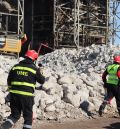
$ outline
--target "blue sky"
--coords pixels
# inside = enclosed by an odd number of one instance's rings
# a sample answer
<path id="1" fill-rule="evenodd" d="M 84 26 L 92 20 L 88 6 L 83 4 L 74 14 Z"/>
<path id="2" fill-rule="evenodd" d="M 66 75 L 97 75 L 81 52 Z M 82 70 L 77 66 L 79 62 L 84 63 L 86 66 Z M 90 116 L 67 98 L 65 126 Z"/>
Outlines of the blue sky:
<path id="1" fill-rule="evenodd" d="M 116 30 L 117 30 L 115 38 L 115 42 L 113 43 L 118 44 L 120 45 L 120 2 L 116 12 L 117 13 L 116 16 L 116 20 L 115 24 L 117 28 Z"/>

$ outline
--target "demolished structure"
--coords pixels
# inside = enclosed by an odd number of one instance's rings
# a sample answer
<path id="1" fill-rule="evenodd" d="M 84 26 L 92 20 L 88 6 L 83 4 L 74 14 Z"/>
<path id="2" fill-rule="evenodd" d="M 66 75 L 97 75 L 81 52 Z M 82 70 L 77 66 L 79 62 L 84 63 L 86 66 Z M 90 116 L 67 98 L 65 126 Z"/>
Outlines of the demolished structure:
<path id="1" fill-rule="evenodd" d="M 34 113 L 38 119 L 42 119 L 57 120 L 65 118 L 72 118 L 91 117 L 91 113 L 97 113 L 99 107 L 104 96 L 104 91 L 102 82 L 101 75 L 107 63 L 111 63 L 111 61 L 118 47 L 114 48 L 106 45 L 112 37 L 112 44 L 114 44 L 115 35 L 118 30 L 119 32 L 119 27 L 116 22 L 117 13 L 120 1 L 114 0 L 57 0 L 38 0 L 40 1 L 32 0 L 7 0 L 5 1 L 1 0 L 0 7 L 0 28 L 0 33 L 1 41 L 3 41 L 3 37 L 9 37 L 15 39 L 21 34 L 25 32 L 28 37 L 28 43 L 30 43 L 30 48 L 37 49 L 40 43 L 48 42 L 49 46 L 56 48 L 65 47 L 76 47 L 80 49 L 68 49 L 64 48 L 45 55 L 40 57 L 37 63 L 40 62 L 45 65 L 45 69 L 44 73 L 50 78 L 43 86 L 43 90 L 36 90 Z M 12 57 L 6 57 L 0 56 L 1 63 L 0 66 L 0 70 L 1 86 L 5 86 L 0 88 L 0 107 L 1 109 L 0 114 L 2 117 L 6 117 L 10 114 L 9 104 L 5 102 L 6 93 L 7 77 L 9 69 L 18 61 Z M 113 104 L 112 111 L 111 113 L 115 112 L 116 110 L 115 104 Z M 12 43 L 16 43 L 12 39 Z M 14 45 L 11 43 L 11 47 Z M 90 45 L 92 44 L 98 44 L 96 45 Z"/>
<path id="2" fill-rule="evenodd" d="M 37 49 L 40 43 L 48 42 L 49 46 L 56 48 L 65 47 L 71 47 L 88 46 L 92 44 L 106 44 L 110 42 L 111 41 L 114 45 L 116 36 L 119 38 L 119 36 L 117 33 L 119 31 L 119 22 L 117 22 L 117 19 L 120 20 L 119 15 L 119 10 L 118 12 L 120 0 L 62 0 L 48 0 L 50 1 L 44 0 L 39 1 L 29 0 L 5 0 L 7 1 L 1 0 L 0 3 L 1 8 L 0 9 L 0 34 L 3 35 L 7 35 L 11 34 L 13 35 L 17 34 L 18 35 L 25 32 L 27 34 L 28 38 L 28 44 L 31 43 L 31 47 L 35 49 Z"/>

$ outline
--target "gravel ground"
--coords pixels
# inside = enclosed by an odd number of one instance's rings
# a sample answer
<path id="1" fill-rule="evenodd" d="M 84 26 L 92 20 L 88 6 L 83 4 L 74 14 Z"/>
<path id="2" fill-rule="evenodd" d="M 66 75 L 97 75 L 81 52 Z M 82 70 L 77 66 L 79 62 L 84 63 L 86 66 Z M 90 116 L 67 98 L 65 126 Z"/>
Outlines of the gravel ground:
<path id="1" fill-rule="evenodd" d="M 120 129 L 120 118 L 117 117 L 116 119 L 113 115 L 107 115 L 103 117 L 98 117 L 93 119 L 92 117 L 92 119 L 76 120 L 63 120 L 58 122 L 52 121 L 39 121 L 41 120 L 37 121 L 39 120 L 34 121 L 33 126 L 33 128 L 31 129 Z M 23 120 L 22 119 L 11 129 L 22 129 L 22 124 Z"/>

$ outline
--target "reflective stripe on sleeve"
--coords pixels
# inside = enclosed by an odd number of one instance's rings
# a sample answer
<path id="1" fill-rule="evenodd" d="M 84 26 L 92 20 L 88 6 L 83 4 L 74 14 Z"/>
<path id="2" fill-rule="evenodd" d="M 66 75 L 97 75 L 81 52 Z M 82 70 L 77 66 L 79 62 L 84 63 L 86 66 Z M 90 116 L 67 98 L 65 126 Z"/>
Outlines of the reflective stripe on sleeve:
<path id="1" fill-rule="evenodd" d="M 34 73 L 32 74 L 36 74 L 36 71 L 31 68 L 26 67 L 16 66 L 15 68 L 14 66 L 12 70 L 24 70 Z"/>
<path id="2" fill-rule="evenodd" d="M 15 90 L 10 90 L 11 94 L 12 93 L 23 95 L 30 96 L 34 96 L 34 94 L 27 92 Z"/>
<path id="3" fill-rule="evenodd" d="M 30 129 L 32 128 L 32 125 L 30 125 L 24 124 L 23 127 Z"/>
<path id="4" fill-rule="evenodd" d="M 20 82 L 14 81 L 10 83 L 12 84 L 10 85 L 14 85 L 21 86 L 22 85 L 31 87 L 35 88 L 35 84 L 24 82 Z"/>

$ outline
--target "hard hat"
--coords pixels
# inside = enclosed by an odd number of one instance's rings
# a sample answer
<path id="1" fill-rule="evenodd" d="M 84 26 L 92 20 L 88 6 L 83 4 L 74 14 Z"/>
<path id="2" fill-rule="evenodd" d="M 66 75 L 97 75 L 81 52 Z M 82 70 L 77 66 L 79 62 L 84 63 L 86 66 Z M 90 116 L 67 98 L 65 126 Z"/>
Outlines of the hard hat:
<path id="1" fill-rule="evenodd" d="M 115 56 L 114 59 L 115 62 L 120 63 L 120 56 Z"/>
<path id="2" fill-rule="evenodd" d="M 28 50 L 25 55 L 27 57 L 33 60 L 33 61 L 37 59 L 38 57 L 38 53 L 34 50 Z"/>

